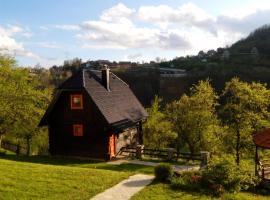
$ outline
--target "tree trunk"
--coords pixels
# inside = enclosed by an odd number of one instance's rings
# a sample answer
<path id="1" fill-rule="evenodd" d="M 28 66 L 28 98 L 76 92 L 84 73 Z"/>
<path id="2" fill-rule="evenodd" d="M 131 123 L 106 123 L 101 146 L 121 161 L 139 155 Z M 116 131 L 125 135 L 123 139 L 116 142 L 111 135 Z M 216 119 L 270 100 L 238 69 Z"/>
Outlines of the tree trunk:
<path id="1" fill-rule="evenodd" d="M 239 167 L 240 161 L 240 132 L 241 131 L 237 130 L 237 134 L 236 147 L 236 162 Z"/>
<path id="2" fill-rule="evenodd" d="M 29 137 L 26 138 L 27 142 L 27 156 L 30 156 L 30 149 L 31 145 L 30 142 L 31 138 Z"/>
<path id="3" fill-rule="evenodd" d="M 2 146 L 2 142 L 3 134 L 0 133 L 0 149 Z"/>
<path id="4" fill-rule="evenodd" d="M 18 141 L 17 146 L 16 153 L 17 157 L 20 153 L 20 143 Z"/>
<path id="5" fill-rule="evenodd" d="M 258 148 L 256 145 L 255 150 L 255 174 L 257 177 L 258 173 Z"/>
<path id="6" fill-rule="evenodd" d="M 188 143 L 189 148 L 190 152 L 190 160 L 192 160 L 193 155 L 195 151 L 195 150 L 194 146 L 190 143 Z"/>
<path id="7" fill-rule="evenodd" d="M 181 149 L 180 142 L 180 134 L 178 131 L 177 136 L 177 140 L 176 147 L 177 153 L 176 162 L 178 160 L 180 153 L 180 147 Z"/>

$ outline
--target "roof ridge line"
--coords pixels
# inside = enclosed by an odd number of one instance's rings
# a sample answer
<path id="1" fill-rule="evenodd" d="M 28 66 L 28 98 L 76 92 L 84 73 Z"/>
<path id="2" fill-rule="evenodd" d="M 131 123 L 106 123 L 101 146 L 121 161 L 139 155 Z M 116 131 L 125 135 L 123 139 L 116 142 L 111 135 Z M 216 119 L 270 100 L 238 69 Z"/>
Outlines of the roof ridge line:
<path id="1" fill-rule="evenodd" d="M 83 86 L 85 89 L 85 74 L 84 76 L 85 69 L 82 70 L 83 82 Z"/>
<path id="2" fill-rule="evenodd" d="M 110 73 L 116 77 L 116 78 L 122 82 L 127 86 L 129 87 L 129 85 L 124 81 L 116 75 L 114 73 L 110 72 Z"/>

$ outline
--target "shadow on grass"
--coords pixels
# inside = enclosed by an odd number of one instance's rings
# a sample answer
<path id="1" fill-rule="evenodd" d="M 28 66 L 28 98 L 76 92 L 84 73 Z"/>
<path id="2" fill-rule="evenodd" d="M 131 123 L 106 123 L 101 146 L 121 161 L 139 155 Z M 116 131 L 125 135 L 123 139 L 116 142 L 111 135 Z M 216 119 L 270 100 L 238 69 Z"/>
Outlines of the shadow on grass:
<path id="1" fill-rule="evenodd" d="M 136 173 L 153 174 L 154 172 L 154 167 L 150 166 L 147 166 L 135 164 L 123 163 L 125 164 L 117 165 L 111 165 L 109 164 L 99 165 L 95 168 L 99 169 L 112 170 L 117 171 L 132 172 Z"/>
<path id="2" fill-rule="evenodd" d="M 100 163 L 103 161 L 89 160 L 81 160 L 77 159 L 60 157 L 46 156 L 30 156 L 18 155 L 20 156 L 14 155 L 1 155 L 0 158 L 3 159 L 15 161 L 24 162 L 35 163 L 40 164 L 59 165 L 67 166 L 77 164 L 87 164 Z"/>
<path id="3" fill-rule="evenodd" d="M 135 173 L 140 173 L 151 174 L 154 172 L 154 168 L 150 166 L 146 166 L 134 164 L 125 163 L 118 165 L 107 164 L 105 161 L 93 160 L 87 159 L 89 160 L 83 160 L 72 158 L 61 157 L 45 156 L 27 156 L 19 155 L 21 156 L 13 155 L 0 155 L 0 159 L 4 159 L 6 160 L 22 162 L 40 164 L 52 165 L 63 166 L 77 167 L 84 168 L 90 168 L 108 170 L 119 171 Z"/>

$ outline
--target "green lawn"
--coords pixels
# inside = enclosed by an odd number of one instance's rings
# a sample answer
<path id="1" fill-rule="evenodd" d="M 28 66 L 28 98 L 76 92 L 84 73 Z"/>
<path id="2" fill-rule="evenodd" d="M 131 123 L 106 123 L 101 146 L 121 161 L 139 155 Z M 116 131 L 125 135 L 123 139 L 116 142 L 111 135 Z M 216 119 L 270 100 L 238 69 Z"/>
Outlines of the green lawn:
<path id="1" fill-rule="evenodd" d="M 0 200 L 19 199 L 70 199 L 74 200 L 79 199 L 89 199 L 95 195 L 116 184 L 122 180 L 133 174 L 140 173 L 153 173 L 153 167 L 130 164 L 114 165 L 110 165 L 103 162 L 93 161 L 85 161 L 72 159 L 43 156 L 31 156 L 33 157 L 10 155 L 0 155 Z M 154 182 L 133 197 L 132 200 L 146 200 L 144 199 L 163 200 L 178 199 L 185 200 L 198 199 L 196 200 L 219 199 L 199 193 L 175 190 L 171 189 L 168 184 L 156 183 Z M 229 199 L 248 200 L 265 200 L 270 199 L 270 196 L 258 196 L 248 193 L 240 193 L 238 194 L 227 194 L 221 199 L 225 200 Z"/>
<path id="2" fill-rule="evenodd" d="M 0 199 L 6 200 L 11 199 L 70 199 L 74 200 L 79 199 L 89 199 L 95 195 L 116 184 L 122 180 L 135 173 L 149 173 L 153 172 L 153 168 L 129 164 L 114 166 L 101 162 L 93 162 L 68 159 L 45 157 L 29 157 L 10 155 L 0 156 Z"/>
<path id="3" fill-rule="evenodd" d="M 166 200 L 174 199 L 189 200 L 207 200 L 211 199 L 216 200 L 220 199 L 223 200 L 269 200 L 270 198 L 269 196 L 253 195 L 255 194 L 247 193 L 243 193 L 243 192 L 236 194 L 226 194 L 221 198 L 217 198 L 199 193 L 182 191 L 176 190 L 171 189 L 169 185 L 168 184 L 158 183 L 152 183 L 152 184 L 148 186 L 140 192 L 134 195 L 131 199 L 132 200 Z"/>

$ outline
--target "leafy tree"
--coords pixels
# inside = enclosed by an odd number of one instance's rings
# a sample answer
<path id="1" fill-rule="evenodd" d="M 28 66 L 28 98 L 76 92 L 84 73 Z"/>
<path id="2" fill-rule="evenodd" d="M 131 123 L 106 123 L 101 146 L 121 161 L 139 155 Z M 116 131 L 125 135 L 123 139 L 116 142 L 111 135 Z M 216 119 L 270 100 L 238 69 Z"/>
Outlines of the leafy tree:
<path id="1" fill-rule="evenodd" d="M 252 144 L 252 140 L 251 133 L 264 127 L 269 126 L 269 120 L 270 114 L 268 109 L 270 104 L 270 90 L 268 90 L 264 84 L 252 82 L 251 84 L 241 81 L 237 78 L 233 78 L 230 82 L 227 82 L 224 90 L 222 95 L 222 99 L 223 105 L 220 111 L 223 121 L 229 128 L 231 134 L 226 137 L 232 141 L 228 144 L 235 153 L 236 162 L 239 166 L 240 160 L 240 156 L 244 151 L 248 151 Z"/>
<path id="2" fill-rule="evenodd" d="M 4 135 L 5 135 L 8 129 L 12 123 L 13 121 L 10 116 L 10 103 L 3 99 L 10 97 L 9 96 L 9 92 L 10 86 L 8 82 L 9 81 L 12 67 L 14 67 L 16 63 L 16 62 L 13 58 L 8 56 L 4 56 L 0 55 L 0 94 L 1 92 L 0 99 L 0 145 Z"/>
<path id="3" fill-rule="evenodd" d="M 0 57 L 0 94 L 1 92 L 0 101 L 0 117 L 1 121 L 0 124 L 1 136 L 8 133 L 11 136 L 17 138 L 18 142 L 22 141 L 26 141 L 27 149 L 27 154 L 30 154 L 30 147 L 32 138 L 41 131 L 38 127 L 38 123 L 44 112 L 49 100 L 51 91 L 47 89 L 43 89 L 40 84 L 36 78 L 29 69 L 21 68 L 15 66 L 15 60 L 9 57 Z"/>
<path id="4" fill-rule="evenodd" d="M 172 131 L 172 124 L 167 120 L 165 115 L 160 109 L 160 101 L 161 101 L 156 95 L 155 98 L 152 104 L 151 108 L 148 109 L 149 117 L 147 121 L 144 125 L 143 127 L 144 135 L 144 142 L 147 147 L 151 148 L 158 149 L 166 147 L 176 138 L 176 134 Z"/>
<path id="5" fill-rule="evenodd" d="M 178 152 L 185 143 L 188 146 L 190 153 L 194 153 L 199 150 L 203 149 L 206 150 L 214 147 L 217 141 L 212 141 L 213 139 L 216 140 L 219 138 L 219 126 L 216 114 L 215 113 L 215 108 L 217 105 L 217 101 L 218 97 L 211 86 L 208 80 L 204 81 L 199 81 L 199 83 L 191 88 L 189 96 L 185 94 L 178 100 L 171 103 L 167 108 L 167 112 L 171 121 L 173 125 L 174 131 L 178 133 L 177 146 Z"/>

